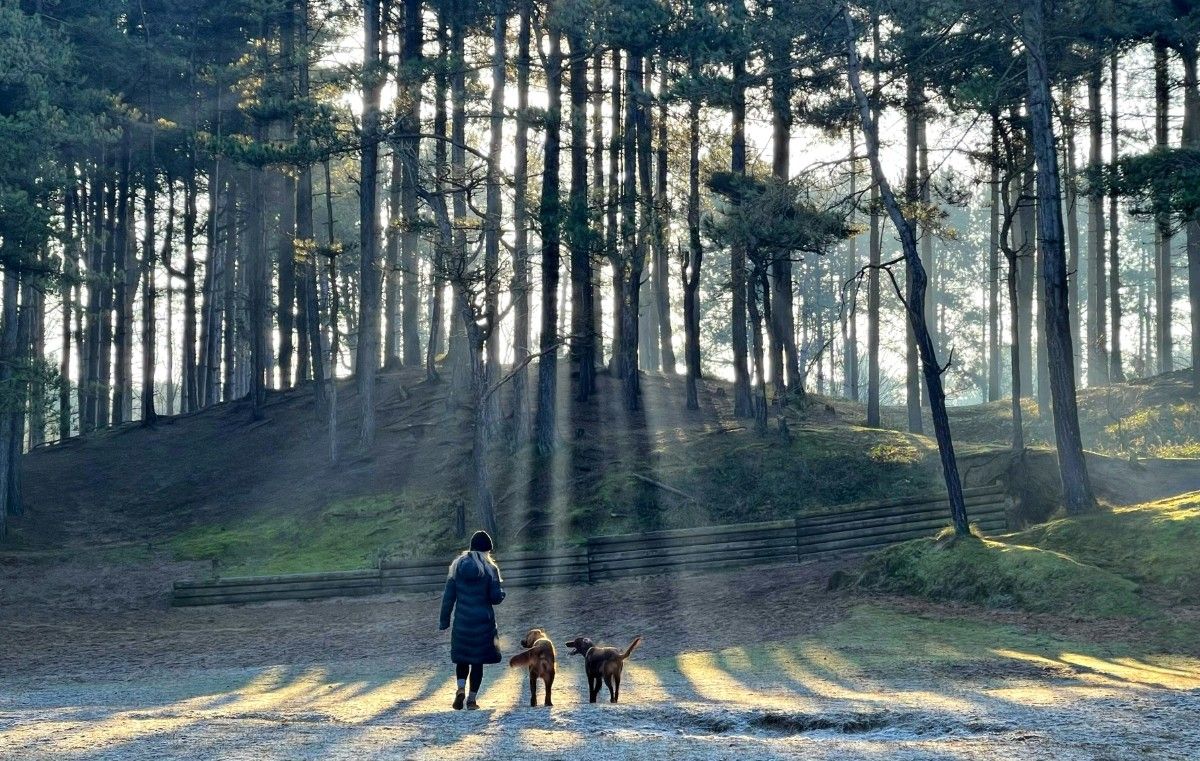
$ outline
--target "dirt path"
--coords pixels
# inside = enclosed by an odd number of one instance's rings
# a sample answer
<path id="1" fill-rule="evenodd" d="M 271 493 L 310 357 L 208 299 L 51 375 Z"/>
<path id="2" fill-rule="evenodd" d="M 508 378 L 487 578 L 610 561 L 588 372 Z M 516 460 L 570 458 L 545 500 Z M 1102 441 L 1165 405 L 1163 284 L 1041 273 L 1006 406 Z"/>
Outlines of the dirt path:
<path id="1" fill-rule="evenodd" d="M 499 613 L 506 653 L 526 626 L 543 624 L 561 641 L 583 631 L 622 645 L 637 633 L 647 639 L 628 667 L 620 705 L 587 705 L 580 662 L 561 653 L 554 709 L 528 709 L 524 674 L 498 666 L 487 673 L 480 712 L 448 711 L 452 689 L 445 636 L 435 632 L 436 595 L 180 610 L 112 603 L 71 610 L 56 604 L 14 604 L 13 584 L 0 610 L 0 759 L 97 758 L 443 758 L 456 757 L 602 759 L 910 758 L 1124 759 L 1200 757 L 1200 662 L 1106 654 L 1103 649 L 1072 652 L 1054 643 L 1089 631 L 1014 633 L 1003 621 L 992 643 L 972 629 L 941 629 L 914 606 L 884 614 L 823 590 L 829 568 L 788 566 L 728 574 L 640 579 L 572 588 L 514 591 Z"/>

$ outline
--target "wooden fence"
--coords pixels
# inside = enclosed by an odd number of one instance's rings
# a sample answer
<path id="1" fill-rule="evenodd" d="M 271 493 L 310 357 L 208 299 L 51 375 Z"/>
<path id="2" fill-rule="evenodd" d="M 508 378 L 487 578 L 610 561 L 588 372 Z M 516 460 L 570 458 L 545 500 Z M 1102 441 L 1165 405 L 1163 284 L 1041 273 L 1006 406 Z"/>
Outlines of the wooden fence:
<path id="1" fill-rule="evenodd" d="M 697 571 L 819 559 L 860 554 L 902 541 L 924 536 L 948 524 L 948 501 L 923 497 L 842 506 L 796 519 L 596 537 L 579 546 L 532 552 L 506 553 L 501 557 L 506 587 L 581 583 L 640 575 Z M 243 577 L 175 582 L 172 603 L 181 606 L 318 598 L 391 592 L 424 592 L 440 590 L 446 579 L 447 559 L 383 560 L 377 569 L 262 577 Z M 1006 530 L 1010 501 L 1000 484 L 965 490 L 968 513 L 974 526 L 986 533 Z"/>

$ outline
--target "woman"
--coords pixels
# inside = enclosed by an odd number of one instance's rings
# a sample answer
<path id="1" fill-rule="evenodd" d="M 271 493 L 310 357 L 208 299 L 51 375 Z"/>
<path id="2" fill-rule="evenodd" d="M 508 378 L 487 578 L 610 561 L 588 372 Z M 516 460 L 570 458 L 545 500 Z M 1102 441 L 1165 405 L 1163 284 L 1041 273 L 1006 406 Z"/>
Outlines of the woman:
<path id="1" fill-rule="evenodd" d="M 477 694 L 481 685 L 483 664 L 498 664 L 501 660 L 496 621 L 493 606 L 501 603 L 505 597 L 500 571 L 492 556 L 493 544 L 491 537 L 484 531 L 477 531 L 471 538 L 469 550 L 462 553 L 450 565 L 442 602 L 439 629 L 444 630 L 450 627 L 452 609 L 454 613 L 451 640 L 451 660 L 456 664 L 457 690 L 453 705 L 454 710 L 465 708 L 478 709 Z M 470 694 L 464 694 L 469 676 Z"/>

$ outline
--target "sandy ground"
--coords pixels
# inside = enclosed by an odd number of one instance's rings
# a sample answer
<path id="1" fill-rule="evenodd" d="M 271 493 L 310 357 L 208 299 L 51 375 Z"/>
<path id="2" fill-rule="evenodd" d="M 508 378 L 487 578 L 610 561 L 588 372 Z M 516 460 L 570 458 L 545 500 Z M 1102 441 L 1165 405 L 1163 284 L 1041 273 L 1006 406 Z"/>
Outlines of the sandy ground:
<path id="1" fill-rule="evenodd" d="M 54 590 L 84 583 L 68 564 L 0 568 L 0 759 L 149 758 L 252 759 L 400 758 L 647 759 L 895 758 L 908 759 L 1187 759 L 1200 757 L 1200 662 L 1013 653 L 998 641 L 988 657 L 954 662 L 954 642 L 921 642 L 911 660 L 865 667 L 872 646 L 859 638 L 843 645 L 820 633 L 853 620 L 853 601 L 824 591 L 830 567 L 789 567 L 691 577 L 657 577 L 571 588 L 514 590 L 499 612 L 505 652 L 511 653 L 525 626 L 543 625 L 560 641 L 584 632 L 621 646 L 640 633 L 646 641 L 627 666 L 620 704 L 587 704 L 581 660 L 561 653 L 554 708 L 529 708 L 525 674 L 505 666 L 488 669 L 479 712 L 448 710 L 453 690 L 446 635 L 436 632 L 437 596 L 421 595 L 193 609 L 165 608 L 160 577 L 185 576 L 172 564 L 150 569 L 127 590 L 92 581 L 93 594 L 71 597 Z M 1130 633 L 1092 628 L 1055 635 L 1127 637 Z M 904 615 L 953 614 L 910 606 Z"/>

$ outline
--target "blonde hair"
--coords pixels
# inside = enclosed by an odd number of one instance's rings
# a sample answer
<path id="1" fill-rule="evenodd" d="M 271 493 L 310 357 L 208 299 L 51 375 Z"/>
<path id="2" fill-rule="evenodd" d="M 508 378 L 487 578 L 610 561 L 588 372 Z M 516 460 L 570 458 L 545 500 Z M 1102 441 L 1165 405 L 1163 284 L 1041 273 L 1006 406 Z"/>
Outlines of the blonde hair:
<path id="1" fill-rule="evenodd" d="M 463 552 L 453 560 L 449 567 L 448 578 L 456 578 L 459 569 L 463 561 L 468 558 L 487 574 L 491 575 L 498 581 L 502 581 L 500 570 L 491 552 L 484 552 L 472 550 L 468 550 Z"/>

